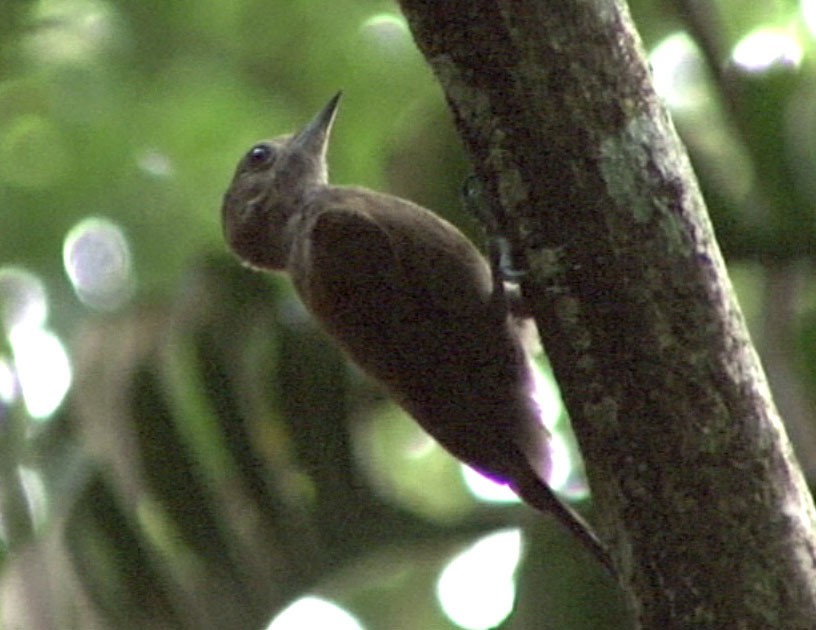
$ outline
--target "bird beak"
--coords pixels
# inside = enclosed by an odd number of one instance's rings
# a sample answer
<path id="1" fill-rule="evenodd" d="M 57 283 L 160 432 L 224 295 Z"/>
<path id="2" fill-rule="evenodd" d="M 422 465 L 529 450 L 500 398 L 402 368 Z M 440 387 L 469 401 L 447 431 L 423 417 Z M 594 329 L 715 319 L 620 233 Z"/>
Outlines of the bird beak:
<path id="1" fill-rule="evenodd" d="M 321 157 L 325 157 L 331 130 L 342 94 L 340 90 L 326 105 L 293 139 L 293 144 L 305 150 L 308 154 Z"/>

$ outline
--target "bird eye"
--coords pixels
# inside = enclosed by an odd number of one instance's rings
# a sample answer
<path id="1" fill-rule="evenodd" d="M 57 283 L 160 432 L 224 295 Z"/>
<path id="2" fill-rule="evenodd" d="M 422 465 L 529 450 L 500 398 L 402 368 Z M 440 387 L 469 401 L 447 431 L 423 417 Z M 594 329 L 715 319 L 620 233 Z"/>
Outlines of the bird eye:
<path id="1" fill-rule="evenodd" d="M 247 155 L 248 163 L 253 166 L 259 166 L 264 165 L 272 161 L 274 154 L 272 147 L 266 144 L 259 144 L 250 149 Z"/>

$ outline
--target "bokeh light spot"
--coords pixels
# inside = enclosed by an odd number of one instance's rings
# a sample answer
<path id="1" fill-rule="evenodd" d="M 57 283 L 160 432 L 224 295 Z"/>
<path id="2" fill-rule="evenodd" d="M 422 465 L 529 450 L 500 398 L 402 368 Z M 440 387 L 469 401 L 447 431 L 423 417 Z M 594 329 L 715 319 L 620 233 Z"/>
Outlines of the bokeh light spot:
<path id="1" fill-rule="evenodd" d="M 142 171 L 154 177 L 161 178 L 166 178 L 172 176 L 174 172 L 173 164 L 169 156 L 155 149 L 148 149 L 141 153 L 137 159 L 137 164 Z"/>
<path id="2" fill-rule="evenodd" d="M 518 527 L 496 532 L 482 538 L 451 560 L 439 576 L 436 588 L 437 597 L 444 612 L 453 623 L 468 630 L 485 630 L 499 625 L 512 611 L 516 589 L 515 573 L 521 557 L 522 547 L 522 536 Z"/>
<path id="3" fill-rule="evenodd" d="M 35 4 L 34 19 L 35 28 L 31 30 L 26 42 L 29 55 L 34 59 L 42 62 L 81 63 L 89 61 L 115 43 L 121 43 L 124 34 L 114 26 L 114 15 L 109 4 L 98 0 L 42 0 Z"/>
<path id="4" fill-rule="evenodd" d="M 365 630 L 358 620 L 348 612 L 334 603 L 322 598 L 313 596 L 307 596 L 298 599 L 277 615 L 268 626 L 266 630 L 302 630 L 306 628 L 324 628 L 334 630 Z"/>
<path id="5" fill-rule="evenodd" d="M 71 384 L 72 372 L 66 349 L 59 338 L 46 328 L 48 312 L 47 295 L 42 281 L 35 275 L 21 268 L 8 266 L 0 269 L 0 314 L 2 326 L 8 340 L 13 361 L 0 360 L 0 400 L 11 404 L 21 393 L 29 415 L 36 419 L 44 419 L 52 415 L 61 403 Z"/>
<path id="6" fill-rule="evenodd" d="M 695 42 L 684 32 L 676 32 L 666 37 L 653 48 L 649 56 L 656 91 L 673 110 L 690 110 L 700 108 L 708 99 L 704 77 L 704 63 L 702 55 Z"/>
<path id="7" fill-rule="evenodd" d="M 410 33 L 406 21 L 402 16 L 391 13 L 378 13 L 368 18 L 362 23 L 361 28 L 362 33 L 369 39 L 386 49 L 392 49 L 397 45 L 400 49 L 405 45 L 410 43 Z"/>
<path id="8" fill-rule="evenodd" d="M 535 362 L 531 366 L 531 371 L 533 378 L 533 387 L 532 396 L 539 408 L 541 421 L 548 430 L 554 431 L 564 411 L 564 407 L 558 389 L 552 376 L 543 372 Z"/>
<path id="9" fill-rule="evenodd" d="M 129 245 L 121 229 L 111 221 L 99 218 L 89 218 L 82 221 L 69 231 L 64 242 L 63 251 L 63 260 L 66 271 L 77 295 L 82 302 L 91 307 L 102 310 L 112 310 L 120 306 L 133 294 L 134 282 Z"/>
<path id="10" fill-rule="evenodd" d="M 28 413 L 33 419 L 47 419 L 58 408 L 70 386 L 72 378 L 71 366 L 64 345 L 54 333 L 42 328 L 23 326 L 17 326 L 8 336 L 12 348 L 17 377 Z"/>
<path id="11" fill-rule="evenodd" d="M 22 268 L 10 266 L 0 268 L 0 314 L 4 330 L 8 333 L 19 327 L 31 327 L 36 328 L 44 326 L 48 315 L 47 297 L 45 288 L 41 280 L 34 274 Z"/>
<path id="12" fill-rule="evenodd" d="M 18 393 L 18 386 L 15 373 L 13 367 L 10 362 L 0 357 L 0 403 L 8 405 L 12 404 L 16 400 Z"/>
<path id="13" fill-rule="evenodd" d="M 492 503 L 517 503 L 521 501 L 516 494 L 507 486 L 496 482 L 488 478 L 466 465 L 461 463 L 461 471 L 464 482 L 470 493 L 476 498 L 481 501 Z"/>
<path id="14" fill-rule="evenodd" d="M 801 45 L 793 35 L 778 29 L 761 28 L 750 33 L 740 40 L 733 49 L 732 58 L 734 63 L 749 72 L 760 73 L 776 68 L 798 67 L 802 61 L 803 51 Z"/>
<path id="15" fill-rule="evenodd" d="M 804 22 L 812 36 L 816 36 L 816 0 L 801 0 L 800 4 L 800 8 Z"/>
<path id="16" fill-rule="evenodd" d="M 549 450 L 550 466 L 546 479 L 548 485 L 559 494 L 572 500 L 578 500 L 586 498 L 589 494 L 589 488 L 582 470 L 576 468 L 573 450 L 565 438 L 563 432 L 554 432 L 548 445 Z"/>

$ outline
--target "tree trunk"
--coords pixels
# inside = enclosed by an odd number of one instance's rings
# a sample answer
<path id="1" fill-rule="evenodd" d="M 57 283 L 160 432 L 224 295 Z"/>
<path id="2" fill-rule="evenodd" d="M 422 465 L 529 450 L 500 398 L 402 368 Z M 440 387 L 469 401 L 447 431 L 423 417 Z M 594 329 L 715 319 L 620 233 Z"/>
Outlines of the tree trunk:
<path id="1" fill-rule="evenodd" d="M 462 138 L 490 199 L 507 212 L 531 268 L 521 288 L 532 308 L 584 455 L 595 502 L 599 532 L 612 548 L 622 586 L 642 628 L 689 627 L 803 628 L 816 626 L 816 547 L 813 503 L 792 453 L 737 305 L 690 164 L 665 109 L 656 97 L 641 46 L 626 8 L 620 1 L 464 0 L 400 0 L 416 39 L 442 85 Z"/>

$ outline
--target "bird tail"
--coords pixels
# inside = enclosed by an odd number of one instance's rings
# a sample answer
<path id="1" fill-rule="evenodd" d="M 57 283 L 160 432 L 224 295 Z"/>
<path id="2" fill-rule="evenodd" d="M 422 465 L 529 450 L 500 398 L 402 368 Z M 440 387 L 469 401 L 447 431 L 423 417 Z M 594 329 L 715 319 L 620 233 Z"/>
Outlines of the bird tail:
<path id="1" fill-rule="evenodd" d="M 578 539 L 607 570 L 614 576 L 615 572 L 611 558 L 606 548 L 583 517 L 556 496 L 552 489 L 539 479 L 532 475 L 525 475 L 523 480 L 513 484 L 513 489 L 523 501 L 540 512 L 546 514 L 551 514 L 563 526 Z"/>

